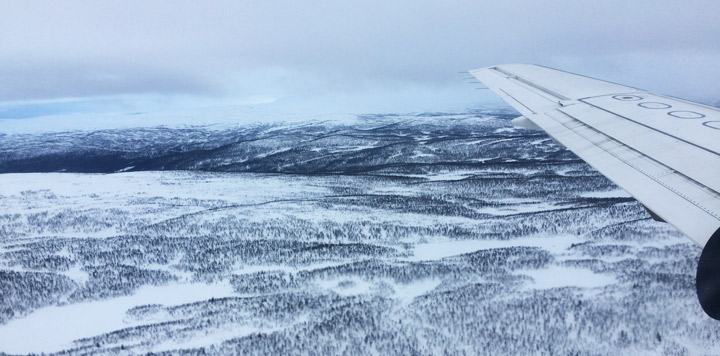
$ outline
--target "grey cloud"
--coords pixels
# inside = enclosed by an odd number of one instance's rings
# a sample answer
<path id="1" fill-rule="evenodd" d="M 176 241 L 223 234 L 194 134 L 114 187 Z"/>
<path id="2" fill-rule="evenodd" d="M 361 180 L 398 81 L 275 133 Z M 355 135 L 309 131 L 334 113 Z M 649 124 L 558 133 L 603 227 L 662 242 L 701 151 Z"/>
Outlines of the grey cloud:
<path id="1" fill-rule="evenodd" d="M 720 60 L 720 27 L 716 24 L 720 14 L 720 2 L 709 0 L 672 1 L 658 0 L 584 2 L 576 1 L 383 1 L 343 2 L 322 0 L 309 2 L 273 1 L 130 1 L 5 2 L 0 17 L 0 100 L 11 100 L 137 93 L 188 93 L 229 96 L 257 91 L 276 91 L 281 94 L 368 90 L 406 85 L 447 86 L 458 80 L 456 71 L 499 63 L 534 62 L 621 80 L 647 75 L 642 62 L 652 57 L 658 68 L 669 68 L 681 61 L 691 61 L 695 67 L 683 70 L 690 77 L 692 71 L 711 73 L 716 84 L 720 78 L 707 59 Z M 686 77 L 673 77 L 674 87 L 695 96 L 694 89 L 682 83 Z M 717 84 L 704 86 L 703 91 L 719 89 Z M 657 81 L 639 79 L 641 84 L 655 85 Z M 272 79 L 264 79 L 256 73 L 268 74 Z"/>
<path id="2" fill-rule="evenodd" d="M 130 94 L 200 94 L 209 95 L 218 94 L 219 90 L 209 79 L 189 70 L 174 70 L 170 68 L 158 66 L 151 66 L 120 62 L 93 62 L 77 61 L 73 62 L 61 61 L 40 61 L 34 62 L 26 61 L 5 63 L 5 67 L 13 69 L 0 70 L 0 97 L 4 100 L 33 100 L 51 98 L 84 97 Z"/>

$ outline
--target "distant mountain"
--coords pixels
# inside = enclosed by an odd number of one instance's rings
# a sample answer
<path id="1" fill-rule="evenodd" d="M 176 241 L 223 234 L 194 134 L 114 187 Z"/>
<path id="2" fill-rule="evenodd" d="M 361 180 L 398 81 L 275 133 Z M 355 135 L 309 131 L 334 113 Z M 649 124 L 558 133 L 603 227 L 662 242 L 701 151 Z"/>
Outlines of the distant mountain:
<path id="1" fill-rule="evenodd" d="M 362 117 L 353 125 L 316 122 L 243 126 L 222 130 L 215 130 L 202 127 L 171 129 L 166 127 L 9 135 L 0 140 L 0 173 L 23 172 L 60 172 L 109 173 L 121 171 L 185 170 L 237 172 L 312 174 L 386 174 L 420 172 L 451 166 L 460 168 L 512 163 L 518 165 L 551 165 L 557 162 L 578 161 L 573 155 L 547 142 L 540 151 L 532 142 L 546 140 L 546 134 L 512 128 L 504 117 L 489 121 L 479 113 L 461 114 L 420 114 L 412 116 L 382 115 Z"/>

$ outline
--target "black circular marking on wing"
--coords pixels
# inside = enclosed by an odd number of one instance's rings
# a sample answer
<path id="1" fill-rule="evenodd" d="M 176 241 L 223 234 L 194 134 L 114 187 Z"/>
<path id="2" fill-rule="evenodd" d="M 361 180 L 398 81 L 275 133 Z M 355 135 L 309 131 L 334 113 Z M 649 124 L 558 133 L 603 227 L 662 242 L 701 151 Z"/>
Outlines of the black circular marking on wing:
<path id="1" fill-rule="evenodd" d="M 678 118 L 683 119 L 695 119 L 704 118 L 705 116 L 704 114 L 692 111 L 670 111 L 672 112 L 668 112 L 668 115 Z"/>
<path id="2" fill-rule="evenodd" d="M 614 95 L 616 96 L 612 96 L 612 98 L 617 100 L 624 101 L 634 101 L 643 100 L 643 97 L 642 97 L 635 95 Z"/>
<path id="3" fill-rule="evenodd" d="M 671 105 L 659 102 L 643 102 L 638 104 L 638 106 L 649 109 L 667 109 L 672 107 Z"/>
<path id="4" fill-rule="evenodd" d="M 720 130 L 720 121 L 707 121 L 703 123 L 703 126 L 705 126 L 712 129 L 719 130 Z"/>

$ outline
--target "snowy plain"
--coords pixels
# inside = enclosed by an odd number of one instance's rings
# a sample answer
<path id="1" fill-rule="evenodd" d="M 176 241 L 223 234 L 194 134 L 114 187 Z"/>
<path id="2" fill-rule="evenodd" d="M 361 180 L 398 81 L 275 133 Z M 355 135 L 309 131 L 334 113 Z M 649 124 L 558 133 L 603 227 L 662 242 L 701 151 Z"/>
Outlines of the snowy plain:
<path id="1" fill-rule="evenodd" d="M 0 139 L 0 167 L 33 168 L 34 173 L 0 173 L 0 353 L 127 354 L 152 353 L 189 354 L 583 354 L 719 354 L 720 327 L 703 314 L 695 298 L 693 280 L 699 249 L 671 227 L 652 220 L 638 203 L 568 152 L 554 145 L 543 135 L 510 127 L 505 116 L 473 112 L 462 114 L 372 115 L 339 122 L 284 122 L 271 125 L 239 124 L 208 128 L 135 129 L 124 126 L 108 131 L 11 131 Z M 119 162 L 101 173 L 82 173 L 84 158 L 92 155 Z M 166 137 L 194 137 L 191 146 L 176 142 L 163 149 Z M 112 156 L 97 147 L 113 147 Z"/>

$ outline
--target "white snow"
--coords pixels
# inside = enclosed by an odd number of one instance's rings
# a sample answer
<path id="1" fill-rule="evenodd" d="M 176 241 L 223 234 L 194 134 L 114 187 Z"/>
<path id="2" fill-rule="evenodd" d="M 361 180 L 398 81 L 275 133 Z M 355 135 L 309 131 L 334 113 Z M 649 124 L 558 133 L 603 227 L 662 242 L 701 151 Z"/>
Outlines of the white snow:
<path id="1" fill-rule="evenodd" d="M 316 281 L 316 283 L 321 289 L 332 291 L 340 295 L 345 296 L 357 295 L 370 293 L 371 289 L 375 285 L 359 277 L 347 278 L 336 278 Z"/>
<path id="2" fill-rule="evenodd" d="M 542 139 L 536 140 L 531 142 L 532 145 L 537 145 L 545 143 L 551 140 L 550 138 L 544 138 L 546 139 Z"/>
<path id="3" fill-rule="evenodd" d="M 546 289 L 562 287 L 573 287 L 594 288 L 603 287 L 617 282 L 615 277 L 605 274 L 597 274 L 587 269 L 556 266 L 552 266 L 548 268 L 532 270 L 518 270 L 514 273 L 527 275 L 534 279 L 534 283 L 527 288 L 540 289 Z"/>
<path id="4" fill-rule="evenodd" d="M 461 180 L 469 177 L 476 174 L 481 172 L 477 170 L 456 170 L 454 171 L 443 171 L 425 174 L 403 174 L 404 177 L 419 178 L 425 179 L 429 181 L 440 181 Z"/>
<path id="5" fill-rule="evenodd" d="M 614 189 L 616 190 L 604 191 L 588 192 L 580 194 L 579 196 L 589 198 L 603 198 L 626 197 L 631 197 L 631 195 L 622 189 Z"/>
<path id="6" fill-rule="evenodd" d="M 413 155 L 413 156 L 408 157 L 411 159 L 416 158 L 423 158 L 434 157 L 437 155 L 435 154 L 425 153 L 416 151 Z"/>
<path id="7" fill-rule="evenodd" d="M 287 195 L 297 195 L 297 192 L 309 193 L 328 192 L 325 188 L 307 185 L 301 180 L 284 177 L 247 174 L 240 175 L 228 174 L 202 174 L 176 171 L 178 172 L 132 172 L 112 174 L 37 173 L 0 175 L 0 196 L 16 196 L 25 191 L 33 191 L 46 190 L 58 196 L 80 197 L 93 194 L 104 197 L 111 196 L 138 197 L 162 197 L 186 199 L 196 198 L 222 200 L 238 203 L 256 203 L 268 198 L 279 199 Z M 192 185 L 192 189 L 188 189 L 188 185 Z M 84 204 L 87 199 L 82 199 Z"/>
<path id="8" fill-rule="evenodd" d="M 363 279 L 359 277 L 347 277 L 343 278 L 336 278 L 316 281 L 317 285 L 324 290 L 333 292 L 343 296 L 359 295 L 372 293 L 377 288 L 383 289 L 389 286 L 392 290 L 390 297 L 398 300 L 401 307 L 410 304 L 415 298 L 423 295 L 435 289 L 442 281 L 438 279 L 428 279 L 416 281 L 409 283 L 397 283 L 392 280 L 387 279 L 383 279 L 372 282 Z"/>
<path id="9" fill-rule="evenodd" d="M 66 271 L 62 272 L 62 274 L 70 278 L 79 285 L 82 285 L 89 280 L 89 276 L 87 272 L 83 271 L 78 265 L 74 265 Z"/>
<path id="10" fill-rule="evenodd" d="M 269 205 L 256 206 L 280 200 L 286 207 L 296 207 L 291 202 L 294 198 L 299 200 L 333 194 L 330 190 L 321 186 L 308 184 L 306 180 L 290 177 L 255 174 L 220 174 L 212 173 L 202 174 L 183 172 L 128 172 L 112 174 L 82 174 L 56 173 L 0 174 L 0 210 L 4 214 L 18 214 L 26 216 L 36 213 L 48 213 L 48 218 L 58 214 L 74 214 L 117 221 L 117 214 L 108 212 L 109 204 L 133 221 L 145 224 L 157 223 L 194 213 L 202 213 L 194 218 L 212 219 L 221 216 L 228 216 L 229 212 L 224 207 L 244 212 L 239 218 L 270 220 L 273 214 L 285 214 Z M 24 238 L 43 237 L 50 235 L 57 237 L 77 237 L 80 233 L 84 237 L 105 238 L 123 233 L 130 225 L 114 224 L 110 226 L 98 224 L 91 228 L 80 226 L 55 226 L 52 231 L 42 225 L 22 232 Z M 106 216 L 96 216 L 97 212 L 104 212 Z"/>
<path id="11" fill-rule="evenodd" d="M 13 320 L 0 326 L 0 351 L 11 353 L 34 353 L 59 351 L 71 347 L 73 341 L 79 339 L 134 326 L 141 325 L 142 321 L 130 320 L 126 319 L 126 312 L 133 307 L 150 304 L 177 305 L 232 295 L 232 287 L 227 283 L 210 285 L 204 284 L 174 284 L 163 286 L 147 286 L 139 288 L 133 295 L 104 300 L 41 308 L 22 318 Z M 32 340 L 28 340 L 28 335 L 33 335 Z"/>
<path id="12" fill-rule="evenodd" d="M 228 107 L 204 108 L 195 110 L 191 109 L 174 111 L 161 111 L 145 113 L 124 113 L 92 114 L 82 113 L 59 115 L 52 115 L 22 119 L 0 119 L 0 133 L 11 134 L 28 134 L 52 132 L 101 130 L 156 127 L 183 128 L 194 126 L 200 126 L 211 129 L 223 129 L 241 125 L 291 123 L 329 121 L 340 123 L 355 123 L 358 116 L 351 114 L 300 114 L 258 107 L 238 106 L 226 106 Z"/>
<path id="13" fill-rule="evenodd" d="M 548 211 L 564 209 L 574 207 L 570 204 L 561 205 L 549 202 L 531 201 L 526 202 L 516 201 L 509 206 L 499 207 L 486 207 L 474 209 L 479 213 L 483 213 L 498 216 L 512 215 L 516 214 L 533 212 Z M 505 203 L 509 202 L 506 198 Z"/>
<path id="14" fill-rule="evenodd" d="M 126 172 L 134 168 L 136 166 L 130 166 L 126 167 L 115 172 L 117 173 Z"/>
<path id="15" fill-rule="evenodd" d="M 390 209 L 338 203 L 326 197 L 338 194 L 336 177 L 331 178 L 250 174 L 232 174 L 173 172 L 127 172 L 115 174 L 0 174 L 0 211 L 4 214 L 18 214 L 18 225 L 30 226 L 26 219 L 30 214 L 47 212 L 51 215 L 68 210 L 78 211 L 79 216 L 101 215 L 110 207 L 117 212 L 118 220 L 103 216 L 116 225 L 106 230 L 76 233 L 70 228 L 56 232 L 35 233 L 29 227 L 19 239 L 0 242 L 0 252 L 9 251 L 17 241 L 54 237 L 95 238 L 123 234 L 127 221 L 140 224 L 159 222 L 194 213 L 189 219 L 201 230 L 220 219 L 236 219 L 243 223 L 247 221 L 282 222 L 287 217 L 300 220 L 308 230 L 333 224 L 369 222 L 418 228 L 431 226 L 452 225 L 474 229 L 482 237 L 492 219 L 480 220 L 467 217 L 413 213 L 394 208 Z M 145 286 L 129 296 L 89 302 L 41 308 L 24 317 L 0 326 L 0 352 L 22 353 L 59 351 L 73 346 L 74 340 L 141 325 L 171 321 L 172 315 L 152 308 L 146 313 L 127 314 L 131 308 L 151 304 L 169 306 L 236 295 L 228 281 L 211 285 L 190 283 L 193 273 L 175 268 L 183 257 L 184 252 L 175 255 L 175 262 L 145 265 L 141 268 L 165 271 L 181 277 L 182 282 L 164 286 Z M 454 240 L 447 237 L 412 232 L 398 236 L 384 230 L 372 236 L 364 230 L 356 240 L 367 239 L 374 245 L 412 253 L 409 257 L 372 257 L 388 264 L 405 264 L 409 261 L 435 261 L 481 250 L 522 246 L 542 248 L 552 254 L 558 264 L 571 259 L 588 258 L 582 248 L 570 249 L 573 244 L 588 242 L 585 238 L 574 235 L 535 235 L 506 240 Z M 361 277 L 352 274 L 310 281 L 310 293 L 369 298 L 379 295 L 396 300 L 395 307 L 411 310 L 416 299 L 431 292 L 448 279 L 428 279 L 402 283 L 386 278 Z M 254 317 L 170 335 L 167 339 L 150 341 L 139 349 L 152 352 L 206 346 L 254 333 L 265 333 L 291 326 L 309 315 L 304 313 L 279 325 Z M 546 268 L 517 270 L 512 273 L 530 277 L 520 292 L 565 287 L 580 287 L 598 294 L 603 286 L 622 287 L 611 274 L 595 273 L 587 269 L 552 265 Z M 504 198 L 490 191 L 490 197 L 477 196 L 506 206 L 479 206 L 475 211 L 498 216 L 571 207 L 564 203 L 554 203 L 541 197 L 532 199 Z M 303 265 L 285 264 L 281 261 L 237 260 L 230 273 L 237 274 L 277 271 L 295 273 L 357 262 L 332 256 L 326 261 Z M 682 236 L 670 234 L 663 239 L 628 241 L 591 241 L 591 245 L 634 246 L 633 250 L 624 255 L 591 257 L 612 262 L 631 256 L 645 248 L 669 246 L 686 242 Z M 431 188 L 440 184 L 378 184 L 367 186 L 363 193 L 417 196 L 440 191 Z M 509 172 L 532 174 L 538 170 L 507 171 L 497 169 L 444 171 L 412 176 L 432 181 L 464 179 L 478 173 Z M 87 282 L 88 274 L 77 265 L 61 273 L 79 283 Z M 622 189 L 585 193 L 585 197 L 628 197 Z M 336 147 L 341 150 L 367 149 L 374 146 Z M 591 226 L 596 229 L 604 226 L 598 217 Z M 2 269 L 22 271 L 27 269 L 14 266 Z M 57 255 L 73 258 L 66 249 Z M 643 261 L 653 262 L 653 258 L 643 257 Z M 129 121 L 118 126 L 136 124 Z M 533 142 L 538 145 L 548 139 Z"/>
<path id="16" fill-rule="evenodd" d="M 188 349 L 206 347 L 214 344 L 218 344 L 223 341 L 242 337 L 256 333 L 269 333 L 282 328 L 269 328 L 246 325 L 224 325 L 217 328 L 206 328 L 192 336 L 181 340 L 169 339 L 154 346 L 148 349 L 149 352 L 162 352 L 170 350 L 184 349 Z"/>
<path id="17" fill-rule="evenodd" d="M 516 131 L 517 129 L 514 127 L 506 127 L 508 128 L 503 128 L 497 129 L 493 132 L 497 133 L 511 133 Z"/>
<path id="18" fill-rule="evenodd" d="M 510 240 L 455 240 L 431 242 L 414 245 L 413 256 L 406 259 L 410 261 L 416 261 L 439 260 L 448 257 L 474 252 L 480 250 L 521 246 L 540 247 L 550 252 L 558 255 L 566 252 L 572 244 L 584 241 L 573 235 L 566 235 L 564 236 L 519 238 Z"/>
<path id="19" fill-rule="evenodd" d="M 411 303 L 415 298 L 428 293 L 436 288 L 441 282 L 441 280 L 435 279 L 426 279 L 406 284 L 392 283 L 394 293 L 393 297 L 399 300 L 402 306 L 405 306 Z"/>
<path id="20" fill-rule="evenodd" d="M 261 272 L 269 272 L 278 271 L 290 273 L 294 273 L 302 271 L 311 271 L 317 269 L 339 266 L 348 262 L 323 262 L 321 263 L 316 263 L 312 264 L 295 266 L 283 265 L 246 265 L 232 271 L 236 274 L 249 274 Z"/>
<path id="21" fill-rule="evenodd" d="M 346 152 L 359 151 L 376 148 L 378 146 L 372 145 L 365 145 L 361 146 L 345 146 L 333 147 L 333 149 L 328 151 L 331 153 L 339 153 Z"/>

